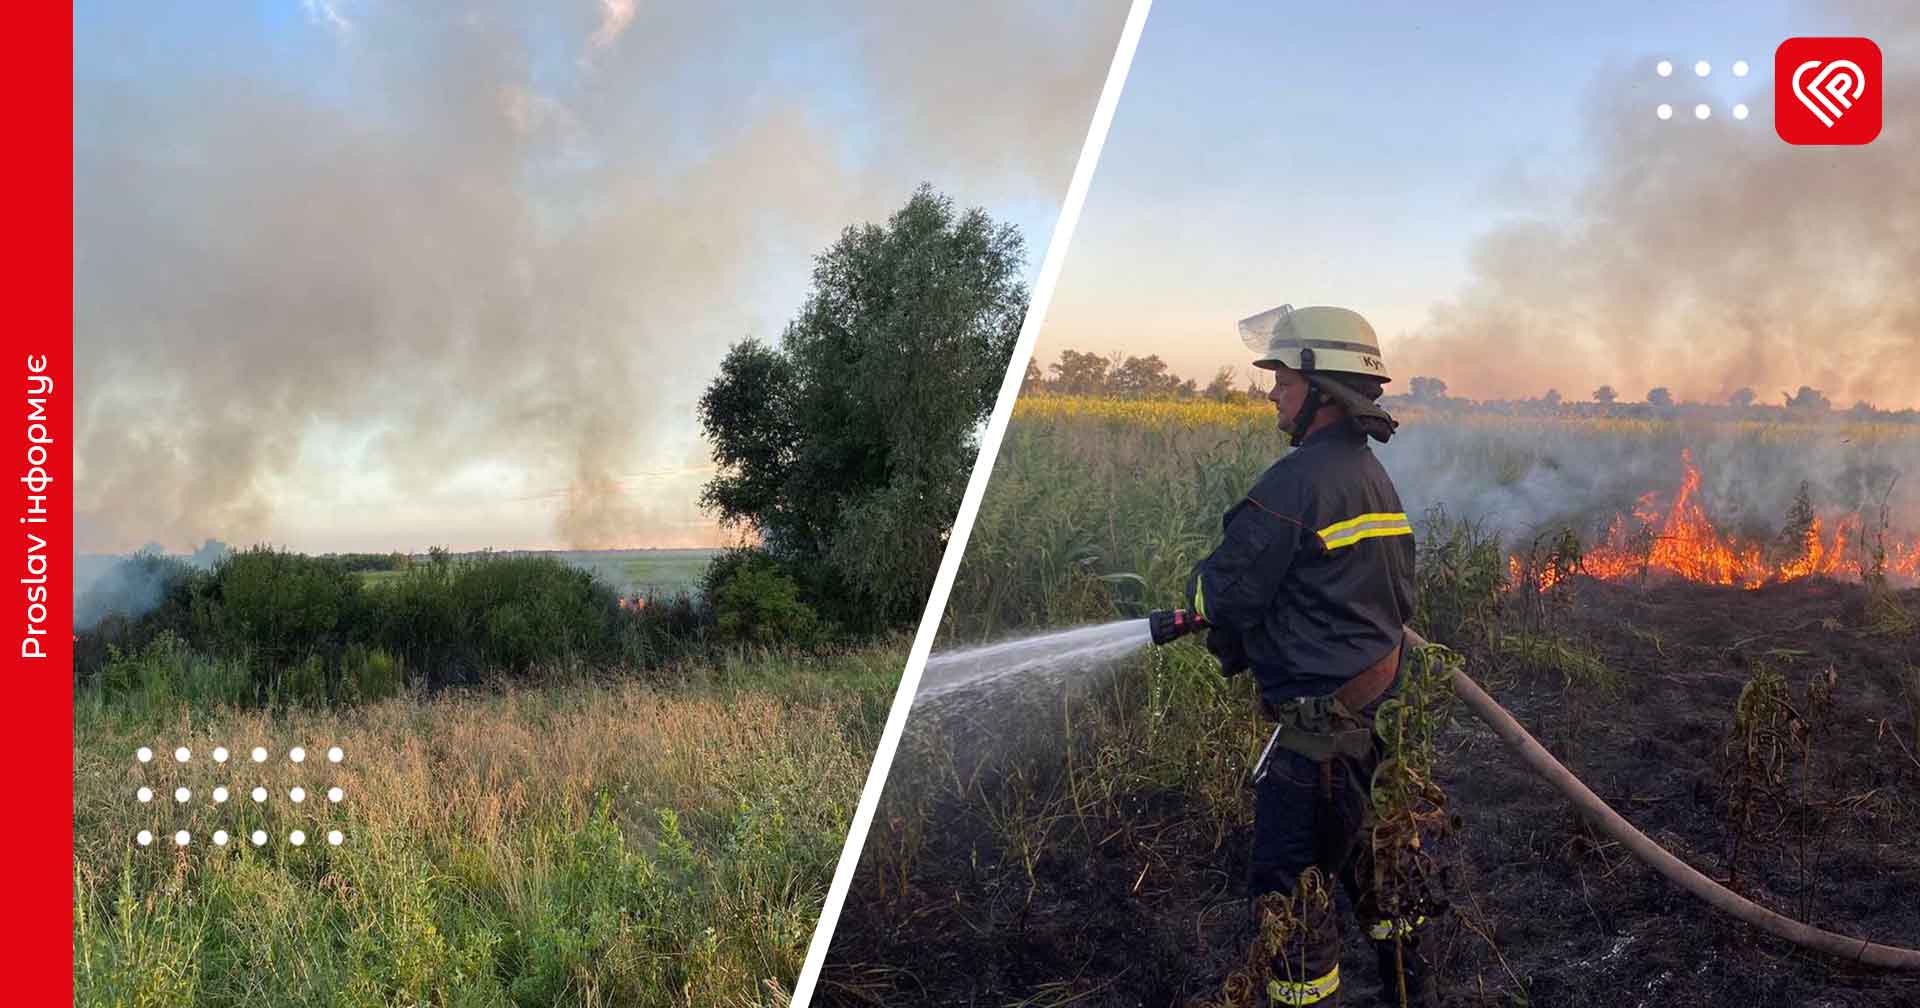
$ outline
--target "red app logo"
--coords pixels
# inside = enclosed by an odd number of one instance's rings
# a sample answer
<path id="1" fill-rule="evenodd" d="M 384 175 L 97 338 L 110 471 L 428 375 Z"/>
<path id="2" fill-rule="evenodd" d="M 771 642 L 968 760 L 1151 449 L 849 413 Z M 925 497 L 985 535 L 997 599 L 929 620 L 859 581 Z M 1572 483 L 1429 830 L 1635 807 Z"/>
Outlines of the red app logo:
<path id="1" fill-rule="evenodd" d="M 1878 137 L 1882 126 L 1882 55 L 1874 41 L 1863 37 L 1798 37 L 1785 40 L 1775 53 L 1775 125 L 1777 134 L 1788 143 L 1798 145 L 1862 145 Z"/>

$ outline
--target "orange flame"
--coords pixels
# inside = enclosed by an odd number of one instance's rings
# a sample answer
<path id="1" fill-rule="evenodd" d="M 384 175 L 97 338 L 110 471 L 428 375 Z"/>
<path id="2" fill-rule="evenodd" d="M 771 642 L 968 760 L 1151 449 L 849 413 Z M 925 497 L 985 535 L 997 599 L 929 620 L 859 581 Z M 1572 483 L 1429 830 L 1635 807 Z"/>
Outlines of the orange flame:
<path id="1" fill-rule="evenodd" d="M 1537 589 L 1544 592 L 1554 587 L 1563 580 L 1564 574 L 1557 566 L 1546 565 L 1533 574 L 1532 578 Z M 1525 566 L 1518 555 L 1509 556 L 1508 566 L 1509 582 L 1516 586 L 1528 578 Z"/>
<path id="2" fill-rule="evenodd" d="M 1860 551 L 1848 549 L 1859 538 L 1863 522 L 1856 513 L 1835 520 L 1830 538 L 1820 517 L 1813 517 L 1795 556 L 1770 561 L 1762 544 L 1739 542 L 1719 532 L 1696 499 L 1702 481 L 1689 451 L 1683 451 L 1684 479 L 1669 508 L 1660 512 L 1652 492 L 1640 497 L 1632 517 L 1616 515 L 1602 541 L 1583 556 L 1580 570 L 1591 576 L 1612 581 L 1655 570 L 1701 583 L 1755 588 L 1814 576 L 1859 578 L 1862 573 Z M 1920 577 L 1920 542 L 1886 542 L 1886 573 L 1905 580 Z M 1546 590 L 1559 580 L 1558 572 L 1548 568 L 1536 575 L 1537 588 Z M 1509 573 L 1514 584 L 1522 581 L 1524 565 L 1518 556 L 1509 558 Z"/>

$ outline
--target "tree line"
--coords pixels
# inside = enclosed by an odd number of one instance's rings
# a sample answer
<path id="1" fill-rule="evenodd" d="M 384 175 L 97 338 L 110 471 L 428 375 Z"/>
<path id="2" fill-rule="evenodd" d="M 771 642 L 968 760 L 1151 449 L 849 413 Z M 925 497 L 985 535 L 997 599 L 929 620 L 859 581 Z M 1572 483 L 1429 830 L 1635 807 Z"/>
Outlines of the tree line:
<path id="1" fill-rule="evenodd" d="M 1785 419 L 1835 418 L 1898 423 L 1920 423 L 1920 409 L 1884 410 L 1865 400 L 1859 400 L 1842 411 L 1822 390 L 1803 384 L 1794 391 L 1780 391 L 1778 404 L 1763 402 L 1753 387 L 1743 387 L 1730 394 L 1724 402 L 1705 402 L 1676 399 L 1669 386 L 1652 386 L 1639 401 L 1624 400 L 1611 384 L 1603 384 L 1594 389 L 1586 400 L 1567 399 L 1555 388 L 1536 398 L 1476 400 L 1448 395 L 1446 381 L 1428 375 L 1410 378 L 1405 395 L 1383 397 L 1383 403 L 1428 408 L 1516 413 L 1621 416 L 1682 416 Z"/>
<path id="2" fill-rule="evenodd" d="M 1477 400 L 1449 395 L 1445 380 L 1431 376 L 1413 376 L 1396 395 L 1396 385 L 1389 385 L 1383 405 L 1525 414 L 1612 415 L 1708 415 L 1797 418 L 1837 416 L 1882 422 L 1920 423 L 1920 409 L 1887 410 L 1861 399 L 1842 411 L 1821 389 L 1802 384 L 1796 391 L 1781 391 L 1779 405 L 1763 402 L 1754 388 L 1746 386 L 1733 392 L 1724 403 L 1679 401 L 1668 386 L 1652 386 L 1641 401 L 1626 401 L 1610 383 L 1598 386 L 1587 400 L 1570 399 L 1554 388 L 1537 397 Z M 1205 386 L 1173 373 L 1159 355 L 1134 356 L 1115 351 L 1105 355 L 1066 348 L 1055 362 L 1044 366 L 1031 358 L 1025 368 L 1023 393 L 1129 398 L 1235 400 L 1243 397 L 1264 398 L 1268 389 L 1258 370 L 1250 369 L 1246 383 L 1239 382 L 1240 369 L 1220 366 Z"/>
<path id="3" fill-rule="evenodd" d="M 1058 361 L 1044 368 L 1031 358 L 1026 366 L 1023 390 L 1067 395 L 1187 399 L 1202 398 L 1226 402 L 1245 396 L 1261 397 L 1267 394 L 1256 373 L 1245 385 L 1238 384 L 1238 368 L 1220 367 L 1204 387 L 1191 378 L 1183 379 L 1171 372 L 1167 364 L 1156 354 L 1137 356 L 1114 352 L 1104 356 L 1066 348 Z"/>

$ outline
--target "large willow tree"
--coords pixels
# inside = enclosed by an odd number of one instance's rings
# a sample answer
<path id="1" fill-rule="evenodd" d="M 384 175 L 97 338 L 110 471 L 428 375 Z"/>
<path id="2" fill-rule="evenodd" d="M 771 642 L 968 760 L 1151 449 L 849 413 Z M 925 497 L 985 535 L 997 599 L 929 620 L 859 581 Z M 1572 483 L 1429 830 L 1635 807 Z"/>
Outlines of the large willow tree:
<path id="1" fill-rule="evenodd" d="M 751 338 L 732 347 L 698 409 L 720 471 L 703 489 L 702 503 L 728 524 L 755 529 L 765 549 L 799 577 L 815 605 L 850 627 L 864 629 L 913 623 L 924 606 L 978 448 L 977 435 L 1000 389 L 1027 305 L 1023 240 L 1012 226 L 994 223 L 981 209 L 957 211 L 950 200 L 924 185 L 885 224 L 851 227 L 815 261 L 810 296 L 775 346 Z"/>

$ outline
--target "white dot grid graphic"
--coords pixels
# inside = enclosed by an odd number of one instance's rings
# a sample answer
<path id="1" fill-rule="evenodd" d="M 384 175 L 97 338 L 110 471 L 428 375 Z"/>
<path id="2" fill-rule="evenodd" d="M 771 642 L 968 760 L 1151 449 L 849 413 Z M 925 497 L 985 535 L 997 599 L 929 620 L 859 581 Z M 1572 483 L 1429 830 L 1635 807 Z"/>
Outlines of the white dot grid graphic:
<path id="1" fill-rule="evenodd" d="M 1708 78 L 1714 68 L 1709 60 L 1701 59 L 1693 63 L 1692 70 L 1698 78 Z M 1675 118 L 1675 108 L 1669 103 L 1661 103 L 1655 107 L 1656 117 L 1664 122 Z M 1655 73 L 1662 78 L 1672 77 L 1675 68 L 1671 60 L 1661 59 L 1655 65 Z M 1747 60 L 1736 60 L 1730 65 L 1733 76 L 1743 78 L 1749 74 L 1751 68 Z M 1737 103 L 1730 109 L 1733 119 L 1744 121 L 1750 117 L 1751 110 L 1745 103 Z M 1693 107 L 1694 118 L 1699 121 L 1709 120 L 1712 116 L 1712 107 L 1701 102 Z"/>
<path id="2" fill-rule="evenodd" d="M 232 796 L 227 786 L 216 786 L 210 791 L 213 804 L 224 804 Z M 233 754 L 224 746 L 215 746 L 209 755 L 216 764 L 225 764 Z M 225 829 L 216 829 L 210 836 L 213 845 L 224 848 L 233 838 Z M 193 838 L 190 830 L 180 829 L 173 833 L 174 844 L 179 847 L 191 846 Z M 191 762 L 193 754 L 189 746 L 176 746 L 173 751 L 175 762 L 183 764 Z M 135 752 L 135 759 L 142 764 L 151 763 L 156 755 L 153 747 L 141 746 Z M 136 801 L 149 805 L 156 796 L 153 789 L 143 785 L 135 790 Z M 255 829 L 246 837 L 257 847 L 265 846 L 271 838 L 265 830 Z M 192 789 L 180 785 L 172 793 L 177 804 L 191 804 Z M 135 836 L 135 842 L 142 847 L 151 846 L 157 837 L 151 830 L 142 829 Z M 294 829 L 287 836 L 288 842 L 296 847 L 305 845 L 309 836 L 304 830 Z M 296 804 L 304 803 L 308 790 L 294 785 L 286 792 L 290 801 Z M 335 765 L 343 762 L 345 753 L 339 745 L 326 749 L 326 759 Z M 328 845 L 339 846 L 344 842 L 344 832 L 338 829 L 331 829 L 324 835 Z M 344 799 L 344 790 L 335 784 L 324 792 L 328 801 L 337 804 Z M 270 796 L 266 786 L 256 786 L 249 792 L 255 803 L 265 803 Z M 295 746 L 288 750 L 289 760 L 296 764 L 304 763 L 306 756 L 305 747 Z M 266 747 L 255 746 L 250 753 L 255 763 L 264 763 L 270 758 Z"/>
<path id="3" fill-rule="evenodd" d="M 150 746 L 141 746 L 135 750 L 135 759 L 142 764 L 151 762 L 156 754 Z M 231 758 L 231 752 L 225 746 L 216 746 L 210 754 L 214 762 L 224 764 Z M 270 757 L 269 750 L 263 746 L 254 746 L 249 753 L 254 763 L 265 763 Z M 326 757 L 329 762 L 337 764 L 344 760 L 344 750 L 337 744 L 326 749 Z M 290 762 L 303 763 L 307 756 L 307 750 L 301 746 L 293 746 L 287 751 Z M 174 759 L 182 764 L 192 760 L 192 750 L 186 746 L 180 746 L 173 750 Z"/>

